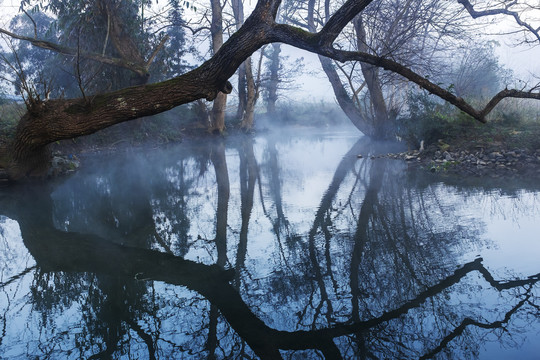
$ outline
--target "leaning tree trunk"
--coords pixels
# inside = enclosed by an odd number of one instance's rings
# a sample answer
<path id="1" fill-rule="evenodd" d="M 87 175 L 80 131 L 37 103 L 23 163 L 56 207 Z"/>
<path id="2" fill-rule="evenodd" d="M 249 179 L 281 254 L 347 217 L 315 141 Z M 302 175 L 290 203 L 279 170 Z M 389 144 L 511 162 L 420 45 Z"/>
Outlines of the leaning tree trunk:
<path id="1" fill-rule="evenodd" d="M 357 127 L 364 134 L 371 137 L 373 134 L 373 128 L 364 116 L 355 105 L 344 86 L 334 65 L 332 59 L 319 55 L 318 57 L 322 67 L 331 85 L 338 104 L 356 128 Z M 315 0 L 309 0 L 308 5 L 308 27 L 311 32 L 316 32 L 316 26 L 314 17 L 315 7 Z M 326 10 L 329 6 L 329 0 L 326 0 L 325 5 L 328 4 L 325 8 Z M 327 12 L 325 21 L 328 23 L 329 15 Z"/>
<path id="2" fill-rule="evenodd" d="M 372 137 L 376 139 L 389 139 L 394 137 L 395 133 L 388 112 L 379 75 L 379 68 L 369 64 L 361 62 L 361 70 L 365 80 L 368 89 L 370 102 L 373 109 L 374 117 L 373 128 L 373 133 Z M 369 51 L 366 40 L 366 33 L 362 21 L 361 16 L 357 16 L 353 21 L 353 23 L 357 37 L 357 46 L 359 51 L 367 53 Z"/>
<path id="3" fill-rule="evenodd" d="M 338 104 L 353 124 L 364 134 L 375 139 L 386 139 L 394 135 L 388 129 L 388 115 L 380 82 L 378 75 L 378 68 L 374 66 L 360 62 L 361 68 L 368 88 L 369 96 L 375 115 L 373 119 L 366 117 L 366 112 L 362 112 L 357 106 L 361 104 L 356 104 L 345 88 L 331 59 L 319 55 L 319 59 L 322 67 L 331 85 Z M 357 35 L 357 40 L 358 50 L 365 53 L 369 50 L 365 42 L 366 35 L 359 15 L 353 21 Z M 308 4 L 308 24 L 310 31 L 315 32 L 316 28 L 314 17 L 315 0 L 310 0 Z M 325 9 L 328 13 L 329 5 L 329 0 L 325 0 Z M 330 15 L 326 13 L 326 21 L 327 23 Z"/>
<path id="4" fill-rule="evenodd" d="M 319 55 L 319 60 L 324 71 L 330 83 L 339 106 L 355 127 L 359 129 L 364 134 L 367 136 L 374 137 L 374 128 L 367 118 L 364 115 L 357 107 L 345 88 L 334 65 L 332 60 L 326 57 Z"/>

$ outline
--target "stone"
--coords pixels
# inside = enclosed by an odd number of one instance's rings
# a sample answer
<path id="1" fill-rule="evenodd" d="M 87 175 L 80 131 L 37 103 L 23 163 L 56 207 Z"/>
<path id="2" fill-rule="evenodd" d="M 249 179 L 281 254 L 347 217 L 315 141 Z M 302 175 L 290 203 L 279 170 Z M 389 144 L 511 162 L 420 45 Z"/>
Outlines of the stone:
<path id="1" fill-rule="evenodd" d="M 454 160 L 450 153 L 446 151 L 443 154 L 444 160 L 448 161 L 452 161 Z"/>

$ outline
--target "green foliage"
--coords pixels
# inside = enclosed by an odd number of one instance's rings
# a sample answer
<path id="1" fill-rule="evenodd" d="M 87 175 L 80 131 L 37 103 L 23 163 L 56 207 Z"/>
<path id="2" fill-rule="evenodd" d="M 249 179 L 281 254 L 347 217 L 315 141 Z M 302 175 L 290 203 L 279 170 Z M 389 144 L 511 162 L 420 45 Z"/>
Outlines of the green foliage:
<path id="1" fill-rule="evenodd" d="M 160 17 L 152 16 L 145 16 L 145 8 L 149 9 L 153 5 L 153 1 L 146 0 L 128 1 L 119 0 L 81 1 L 64 1 L 56 0 L 36 2 L 25 0 L 20 4 L 27 9 L 29 16 L 22 14 L 15 16 L 10 23 L 10 29 L 15 33 L 34 38 L 36 33 L 38 38 L 81 52 L 101 54 L 142 65 L 148 59 L 164 36 L 169 36 L 165 46 L 158 52 L 149 69 L 151 81 L 160 81 L 186 72 L 187 66 L 183 57 L 185 53 L 185 36 L 182 17 L 184 7 L 188 6 L 185 1 L 169 0 L 168 11 Z M 66 56 L 35 47 L 25 41 L 14 41 L 12 51 L 5 54 L 10 64 L 14 64 L 24 76 L 26 81 L 36 88 L 36 98 L 80 97 L 82 87 L 86 96 L 142 83 L 141 75 L 117 66 L 109 65 L 75 56 Z M 120 39 L 114 38 L 110 30 L 111 13 L 115 24 L 121 26 Z M 28 90 L 21 86 L 20 76 L 14 76 L 16 93 L 20 94 Z M 119 53 L 117 44 L 122 44 L 123 53 Z M 45 12 L 55 16 L 47 16 Z"/>
<path id="2" fill-rule="evenodd" d="M 453 107 L 453 106 L 438 99 L 424 91 L 424 92 L 410 92 L 408 98 L 409 113 L 405 116 L 396 118 L 396 124 L 397 134 L 411 146 L 418 147 L 423 139 L 426 145 L 436 143 L 440 139 L 444 139 L 450 136 L 454 136 L 476 126 L 474 119 Z"/>
<path id="3" fill-rule="evenodd" d="M 24 104 L 17 103 L 12 101 L 7 101 L 3 98 L 0 105 L 0 142 L 4 142 L 8 141 L 14 137 L 16 127 L 21 117 L 25 110 Z"/>
<path id="4" fill-rule="evenodd" d="M 470 148 L 489 148 L 493 146 L 511 149 L 519 148 L 533 150 L 540 149 L 540 122 L 538 116 L 538 107 L 518 100 L 509 100 L 497 111 L 491 115 L 486 124 L 482 124 L 454 107 L 424 92 L 408 94 L 409 115 L 397 119 L 398 135 L 413 148 L 418 148 L 422 139 L 425 143 L 425 147 L 435 144 L 437 149 L 443 151 L 450 146 L 463 149 Z M 439 163 L 437 170 L 446 170 Z M 445 142 L 440 142 L 441 138 Z"/>

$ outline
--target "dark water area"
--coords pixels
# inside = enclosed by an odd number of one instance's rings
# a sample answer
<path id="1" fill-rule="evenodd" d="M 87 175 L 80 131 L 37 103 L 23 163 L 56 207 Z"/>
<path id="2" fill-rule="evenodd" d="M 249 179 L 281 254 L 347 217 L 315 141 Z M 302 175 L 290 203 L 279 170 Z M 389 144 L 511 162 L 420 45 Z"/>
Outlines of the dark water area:
<path id="1" fill-rule="evenodd" d="M 296 131 L 214 139 L 209 144 L 199 139 L 161 149 L 136 149 L 125 152 L 84 158 L 82 169 L 70 177 L 39 185 L 18 185 L 0 189 L 0 359 L 398 359 L 540 359 L 540 182 L 533 179 L 481 179 L 433 177 L 421 171 L 409 170 L 403 162 L 370 156 L 390 150 L 348 131 L 307 132 Z"/>

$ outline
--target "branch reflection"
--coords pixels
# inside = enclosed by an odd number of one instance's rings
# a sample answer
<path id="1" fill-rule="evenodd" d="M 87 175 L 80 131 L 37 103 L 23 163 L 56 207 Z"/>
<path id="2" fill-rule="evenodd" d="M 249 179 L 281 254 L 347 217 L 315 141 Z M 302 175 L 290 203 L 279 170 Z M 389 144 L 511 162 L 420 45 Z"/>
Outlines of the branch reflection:
<path id="1" fill-rule="evenodd" d="M 480 258 L 463 262 L 459 251 L 481 241 L 482 223 L 461 223 L 454 210 L 432 187 L 418 187 L 404 180 L 402 169 L 376 155 L 377 146 L 363 139 L 355 143 L 336 165 L 316 209 L 300 208 L 287 200 L 292 180 L 292 170 L 279 160 L 279 147 L 292 146 L 287 140 L 262 142 L 243 136 L 230 145 L 220 140 L 210 147 L 191 145 L 173 159 L 150 155 L 143 161 L 144 174 L 113 162 L 109 173 L 83 174 L 49 186 L 20 186 L 0 194 L 1 225 L 9 219 L 17 221 L 23 243 L 34 262 L 1 273 L 3 327 L 0 348 L 7 355 L 49 357 L 70 356 L 91 358 L 146 357 L 153 359 L 184 356 L 214 358 L 258 357 L 264 359 L 289 358 L 300 352 L 308 357 L 343 358 L 460 358 L 478 353 L 478 336 L 507 327 L 513 318 L 529 323 L 537 319 L 539 274 L 510 280 L 497 280 Z M 17 322 L 26 310 L 36 319 L 37 343 L 20 348 L 8 342 L 19 334 Z M 357 154 L 368 154 L 358 160 Z"/>

